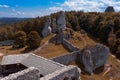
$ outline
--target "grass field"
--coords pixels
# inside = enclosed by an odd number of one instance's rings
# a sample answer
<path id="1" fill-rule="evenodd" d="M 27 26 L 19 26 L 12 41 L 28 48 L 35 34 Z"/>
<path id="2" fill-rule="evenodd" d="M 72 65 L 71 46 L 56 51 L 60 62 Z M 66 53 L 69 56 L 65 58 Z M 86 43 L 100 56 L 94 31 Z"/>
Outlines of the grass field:
<path id="1" fill-rule="evenodd" d="M 46 58 L 51 58 L 57 56 L 64 55 L 62 54 L 67 54 L 69 51 L 64 48 L 63 45 L 58 45 L 50 43 L 50 44 L 37 53 L 34 53 L 40 56 L 42 56 Z"/>

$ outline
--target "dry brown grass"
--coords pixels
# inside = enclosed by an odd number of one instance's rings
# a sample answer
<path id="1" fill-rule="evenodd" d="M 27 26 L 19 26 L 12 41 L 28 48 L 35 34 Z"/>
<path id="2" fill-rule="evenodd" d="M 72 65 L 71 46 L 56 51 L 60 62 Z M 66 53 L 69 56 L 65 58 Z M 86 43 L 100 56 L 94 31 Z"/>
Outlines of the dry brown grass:
<path id="1" fill-rule="evenodd" d="M 40 56 L 42 56 L 46 58 L 50 58 L 61 55 L 66 54 L 69 52 L 69 51 L 64 48 L 63 45 L 58 45 L 51 43 L 49 45 L 44 48 L 39 52 L 35 53 L 36 54 Z"/>
<path id="2" fill-rule="evenodd" d="M 72 44 L 81 49 L 85 47 L 87 45 L 92 45 L 96 44 L 96 42 L 92 40 L 92 39 L 87 36 L 87 34 L 81 34 L 77 32 L 75 32 L 73 37 L 70 41 Z"/>
<path id="3" fill-rule="evenodd" d="M 0 46 L 0 53 L 4 55 L 1 55 L 0 58 L 0 62 L 2 58 L 2 56 L 7 55 L 15 54 L 19 54 L 23 51 L 24 51 L 26 47 L 25 47 L 18 49 L 13 49 L 12 46 Z"/>
<path id="4" fill-rule="evenodd" d="M 1 46 L 0 49 L 0 53 L 4 53 L 4 55 L 17 54 L 21 53 L 21 51 L 24 51 L 26 47 L 15 49 L 11 47 L 13 46 Z"/>

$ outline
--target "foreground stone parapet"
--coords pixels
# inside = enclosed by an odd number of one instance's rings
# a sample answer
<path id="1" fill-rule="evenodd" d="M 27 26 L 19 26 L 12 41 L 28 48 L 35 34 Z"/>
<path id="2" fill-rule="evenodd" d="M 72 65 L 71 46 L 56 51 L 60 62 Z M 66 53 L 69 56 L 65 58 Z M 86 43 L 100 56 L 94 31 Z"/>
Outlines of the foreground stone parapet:
<path id="1" fill-rule="evenodd" d="M 12 74 L 11 74 L 8 76 L 1 79 L 2 80 L 64 80 L 66 78 L 69 80 L 80 80 L 81 71 L 78 67 L 72 66 L 68 66 L 64 67 L 64 68 L 60 70 L 56 70 L 56 71 L 41 78 L 40 79 L 39 70 L 36 69 L 38 68 L 31 67 L 22 71 Z"/>
<path id="2" fill-rule="evenodd" d="M 80 78 L 81 72 L 82 71 L 78 68 L 74 66 L 69 66 L 67 67 L 66 67 L 60 70 L 55 71 L 55 72 L 45 76 L 46 77 L 44 77 L 39 80 L 82 80 Z"/>
<path id="3" fill-rule="evenodd" d="M 102 66 L 106 63 L 109 53 L 110 53 L 109 48 L 101 44 L 97 44 L 93 46 L 89 46 L 82 50 L 81 52 L 83 56 L 82 57 L 82 61 L 85 67 L 85 69 L 88 73 L 92 74 L 95 69 Z"/>
<path id="4" fill-rule="evenodd" d="M 48 36 L 51 32 L 51 26 L 50 28 L 51 21 L 50 17 L 49 17 L 46 22 L 44 27 L 42 31 L 42 36 L 44 37 Z"/>
<path id="5" fill-rule="evenodd" d="M 2 80 L 39 80 L 40 79 L 39 70 L 37 68 L 31 67 L 29 68 L 24 70 L 13 74 L 11 74 L 8 76 L 1 79 Z"/>

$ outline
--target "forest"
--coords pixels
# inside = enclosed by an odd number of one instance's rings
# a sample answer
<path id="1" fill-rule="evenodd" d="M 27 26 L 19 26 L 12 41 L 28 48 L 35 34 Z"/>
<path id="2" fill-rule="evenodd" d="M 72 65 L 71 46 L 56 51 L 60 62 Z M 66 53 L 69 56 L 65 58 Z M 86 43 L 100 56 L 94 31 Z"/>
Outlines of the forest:
<path id="1" fill-rule="evenodd" d="M 66 18 L 67 24 L 66 26 L 74 30 L 75 31 L 79 31 L 83 29 L 84 30 L 95 40 L 108 46 L 109 46 L 110 50 L 111 50 L 112 54 L 116 55 L 116 57 L 120 59 L 120 12 L 108 12 L 102 13 L 92 12 L 88 12 L 86 13 L 82 11 L 68 11 L 70 12 L 66 12 Z M 29 20 L 16 23 L 15 24 L 5 25 L 2 27 L 0 27 L 0 41 L 7 40 L 15 40 L 16 36 L 15 37 L 16 32 L 21 31 L 25 33 L 27 35 L 24 37 L 28 37 L 32 30 L 33 31 L 37 31 L 33 33 L 37 34 L 38 33 L 41 39 L 42 37 L 41 33 L 45 23 L 46 19 L 48 16 L 52 18 L 57 18 L 59 14 L 59 12 L 57 13 L 53 13 L 50 15 L 42 17 L 39 17 Z"/>

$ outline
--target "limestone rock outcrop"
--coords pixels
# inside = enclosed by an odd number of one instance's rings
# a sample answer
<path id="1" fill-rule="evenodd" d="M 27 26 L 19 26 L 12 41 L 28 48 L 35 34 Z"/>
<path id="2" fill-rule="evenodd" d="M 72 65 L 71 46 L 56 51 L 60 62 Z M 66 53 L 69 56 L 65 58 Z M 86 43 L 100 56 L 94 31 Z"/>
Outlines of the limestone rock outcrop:
<path id="1" fill-rule="evenodd" d="M 112 7 L 114 6 L 108 6 L 105 11 L 106 12 L 115 12 L 114 8 Z"/>
<path id="2" fill-rule="evenodd" d="M 82 61 L 86 71 L 91 74 L 92 74 L 95 69 L 98 68 L 102 66 L 106 63 L 109 53 L 110 53 L 109 48 L 101 44 L 95 44 L 97 45 L 87 47 L 81 51 L 83 56 L 82 57 Z"/>
<path id="3" fill-rule="evenodd" d="M 65 13 L 66 12 L 62 11 L 61 10 L 59 18 L 57 19 L 58 31 L 64 30 L 66 28 L 66 24 Z"/>
<path id="4" fill-rule="evenodd" d="M 42 31 L 42 36 L 44 37 L 48 36 L 51 32 L 51 26 L 50 28 L 51 21 L 50 17 L 49 17 L 46 22 L 44 27 Z"/>

